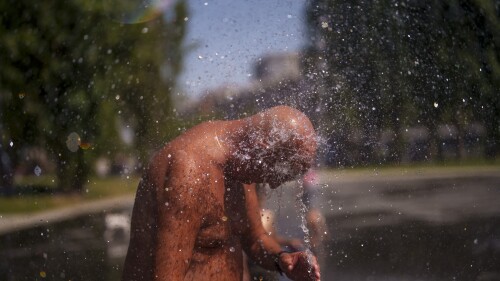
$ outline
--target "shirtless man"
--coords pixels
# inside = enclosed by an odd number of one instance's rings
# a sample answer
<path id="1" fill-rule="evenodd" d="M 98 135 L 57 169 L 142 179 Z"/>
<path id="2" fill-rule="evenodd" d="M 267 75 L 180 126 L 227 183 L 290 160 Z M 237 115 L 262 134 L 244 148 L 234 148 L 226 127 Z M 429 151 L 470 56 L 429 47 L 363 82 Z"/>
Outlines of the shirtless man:
<path id="1" fill-rule="evenodd" d="M 211 280 L 226 281 L 241 280 L 243 271 L 242 250 L 255 262 L 265 268 L 281 271 L 293 280 L 319 280 L 320 274 L 316 258 L 305 252 L 283 253 L 278 243 L 266 233 L 261 223 L 257 197 L 253 183 L 267 183 L 272 188 L 276 188 L 283 183 L 300 176 L 310 167 L 316 153 L 316 136 L 311 123 L 305 115 L 291 107 L 279 106 L 240 120 L 205 122 L 190 129 L 169 143 L 153 157 L 138 187 L 132 216 L 130 244 L 125 263 L 123 281 L 182 280 Z"/>

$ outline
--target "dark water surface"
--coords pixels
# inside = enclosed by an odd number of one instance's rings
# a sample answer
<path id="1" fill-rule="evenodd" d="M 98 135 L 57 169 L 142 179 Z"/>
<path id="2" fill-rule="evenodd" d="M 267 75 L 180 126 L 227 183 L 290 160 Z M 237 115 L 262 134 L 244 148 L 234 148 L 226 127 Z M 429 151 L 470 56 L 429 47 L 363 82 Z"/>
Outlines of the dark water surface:
<path id="1" fill-rule="evenodd" d="M 338 182 L 326 179 L 313 200 L 326 219 L 329 237 L 323 243 L 321 260 L 323 280 L 500 280 L 500 176 L 482 176 L 447 179 L 398 179 L 371 181 L 364 180 Z M 48 226 L 34 228 L 0 236 L 0 280 L 10 281 L 19 280 L 103 280 L 116 281 L 120 278 L 129 235 L 128 230 L 130 209 L 88 215 Z M 270 194 L 266 205 L 276 212 L 278 220 L 276 224 L 279 232 L 286 235 L 299 237 L 304 234 L 300 228 L 300 216 L 303 212 L 297 206 L 296 187 L 290 187 L 295 191 Z"/>

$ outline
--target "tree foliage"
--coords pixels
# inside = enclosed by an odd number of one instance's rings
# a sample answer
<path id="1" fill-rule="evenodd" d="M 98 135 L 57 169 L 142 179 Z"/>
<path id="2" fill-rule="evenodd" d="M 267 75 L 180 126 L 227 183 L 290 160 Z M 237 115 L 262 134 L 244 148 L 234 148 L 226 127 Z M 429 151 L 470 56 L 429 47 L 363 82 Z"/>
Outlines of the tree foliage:
<path id="1" fill-rule="evenodd" d="M 143 23 L 127 24 L 121 22 L 120 5 L 123 1 L 86 1 L 82 0 L 62 1 L 51 0 L 38 2 L 5 0 L 0 2 L 0 107 L 1 145 L 10 155 L 14 163 L 20 163 L 25 159 L 20 159 L 22 148 L 37 146 L 44 148 L 57 165 L 58 183 L 61 189 L 80 189 L 87 178 L 92 160 L 97 155 L 105 154 L 110 157 L 126 148 L 120 137 L 120 130 L 129 127 L 134 134 L 134 147 L 139 153 L 140 161 L 144 161 L 148 152 L 157 147 L 168 137 L 171 124 L 171 107 L 170 94 L 175 87 L 175 80 L 181 69 L 182 61 L 182 41 L 184 34 L 186 10 L 184 1 L 177 1 L 171 8 L 170 18 L 160 17 Z M 81 142 L 74 152 L 68 149 L 68 137 L 73 132 L 79 135 Z"/>
<path id="2" fill-rule="evenodd" d="M 307 8 L 307 16 L 311 39 L 310 61 L 322 59 L 322 80 L 325 85 L 321 97 L 334 125 L 331 129 L 338 138 L 360 131 L 361 145 L 358 162 L 371 163 L 382 161 L 401 161 L 404 134 L 408 128 L 422 126 L 429 129 L 431 141 L 430 157 L 439 155 L 438 125 L 451 124 L 458 128 L 458 141 L 463 144 L 467 127 L 476 122 L 485 126 L 487 134 L 485 144 L 487 156 L 495 156 L 499 153 L 500 91 L 500 2 L 495 0 L 455 0 L 397 1 L 381 0 L 369 1 L 313 0 Z M 389 132 L 393 150 L 383 158 L 375 153 L 377 144 L 383 132 Z M 337 150 L 346 150 L 344 146 Z"/>

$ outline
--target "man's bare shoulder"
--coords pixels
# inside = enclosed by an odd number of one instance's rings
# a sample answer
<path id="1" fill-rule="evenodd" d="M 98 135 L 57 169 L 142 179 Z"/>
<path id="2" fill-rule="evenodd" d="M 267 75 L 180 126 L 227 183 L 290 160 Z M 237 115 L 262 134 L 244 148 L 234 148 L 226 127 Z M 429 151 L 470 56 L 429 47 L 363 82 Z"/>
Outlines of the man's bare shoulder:
<path id="1" fill-rule="evenodd" d="M 162 166 L 166 168 L 164 173 L 166 184 L 175 185 L 177 189 L 182 188 L 186 186 L 193 187 L 199 184 L 204 184 L 204 175 L 215 166 L 206 156 L 204 152 L 191 147 L 173 146 L 171 145 L 166 147 L 154 156 L 152 163 L 164 163 Z"/>

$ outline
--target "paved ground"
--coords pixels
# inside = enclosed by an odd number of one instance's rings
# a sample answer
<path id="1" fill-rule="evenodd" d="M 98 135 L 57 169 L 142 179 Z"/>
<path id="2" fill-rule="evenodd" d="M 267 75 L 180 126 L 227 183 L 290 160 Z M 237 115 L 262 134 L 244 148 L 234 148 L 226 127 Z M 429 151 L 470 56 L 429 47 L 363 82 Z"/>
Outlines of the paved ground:
<path id="1" fill-rule="evenodd" d="M 500 167 L 482 167 L 478 168 L 430 169 L 409 169 L 369 170 L 350 172 L 344 170 L 320 173 L 321 182 L 314 197 L 314 206 L 322 212 L 326 219 L 328 232 L 325 238 L 322 264 L 325 280 L 500 280 Z M 294 192 L 288 193 L 279 191 L 269 195 L 268 204 L 278 215 L 278 227 L 280 232 L 290 236 L 304 236 L 301 226 L 304 210 L 297 199 L 298 188 L 290 185 Z"/>
<path id="2" fill-rule="evenodd" d="M 325 217 L 327 224 L 327 232 L 322 250 L 322 260 L 323 280 L 483 280 L 500 280 L 500 195 L 500 167 L 481 167 L 477 168 L 442 168 L 363 170 L 350 171 L 336 170 L 319 173 L 320 181 L 313 202 Z M 5 270 L 28 261 L 33 263 L 30 254 L 38 258 L 42 264 L 47 262 L 43 255 L 39 257 L 41 250 L 33 252 L 34 247 L 44 248 L 49 238 L 54 256 L 54 267 L 62 260 L 68 260 L 68 245 L 88 245 L 81 242 L 83 233 L 87 233 L 86 240 L 103 238 L 96 228 L 103 223 L 94 221 L 103 214 L 112 214 L 115 210 L 130 210 L 134 198 L 128 196 L 83 204 L 68 208 L 22 216 L 0 216 L 0 234 L 11 233 L 37 226 L 48 226 L 60 221 L 89 214 L 101 214 L 90 216 L 91 222 L 79 222 L 72 225 L 72 231 L 61 229 L 61 235 L 56 234 L 55 229 L 64 227 L 51 227 L 51 238 L 45 237 L 35 247 L 28 242 L 34 240 L 32 234 L 24 233 L 30 237 L 25 244 L 20 260 L 14 259 Z M 296 237 L 303 237 L 302 220 L 305 210 L 298 199 L 300 191 L 296 184 L 289 184 L 268 194 L 267 205 L 277 213 L 277 227 L 281 234 Z M 114 258 L 114 268 L 107 270 L 101 260 L 90 257 L 97 262 L 88 267 L 92 275 L 96 267 L 103 267 L 102 271 L 116 273 L 122 261 Z M 80 264 L 76 261 L 75 268 L 79 274 L 84 274 Z M 9 243 L 17 253 L 17 242 Z M 65 264 L 68 276 L 72 265 Z M 119 280 L 114 277 L 107 277 L 102 280 Z M 64 245 L 60 244 L 65 238 L 70 240 Z M 85 255 L 84 249 L 74 251 Z M 61 254 L 55 254 L 61 246 Z M 110 244 L 101 243 L 104 248 Z"/>
<path id="3" fill-rule="evenodd" d="M 437 169 L 426 168 L 418 169 L 409 169 L 369 170 L 349 172 L 344 170 L 319 172 L 320 184 L 315 192 L 313 205 L 317 208 L 327 217 L 335 217 L 341 220 L 339 227 L 346 228 L 356 228 L 399 223 L 406 221 L 423 221 L 431 223 L 451 223 L 473 217 L 487 217 L 500 215 L 500 167 L 482 167 L 477 169 L 469 168 Z M 294 183 L 289 185 L 268 194 L 268 207 L 273 209 L 286 219 L 295 217 L 300 219 L 301 213 L 301 207 L 297 200 L 297 195 L 300 191 Z M 286 189 L 293 189 L 291 193 Z M 342 221 L 342 217 L 349 218 Z"/>

